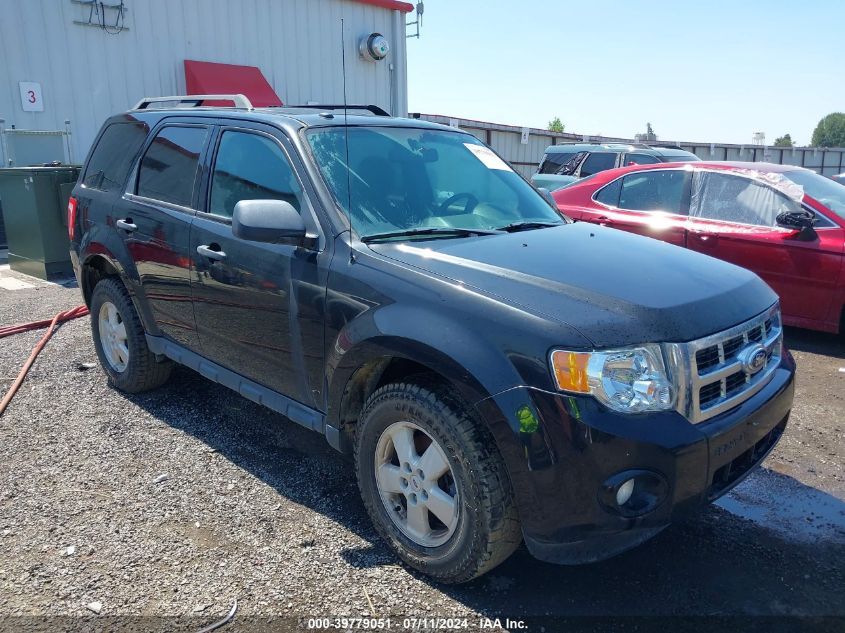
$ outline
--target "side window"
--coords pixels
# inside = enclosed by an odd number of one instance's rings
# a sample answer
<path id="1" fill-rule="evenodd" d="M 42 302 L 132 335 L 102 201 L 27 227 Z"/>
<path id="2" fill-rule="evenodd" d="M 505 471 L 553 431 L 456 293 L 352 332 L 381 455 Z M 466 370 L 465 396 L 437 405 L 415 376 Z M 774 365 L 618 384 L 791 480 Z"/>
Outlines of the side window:
<path id="1" fill-rule="evenodd" d="M 199 156 L 204 144 L 208 128 L 202 127 L 168 126 L 160 130 L 148 148 L 140 164 L 137 189 L 137 195 L 183 206 L 191 206 L 196 177 Z"/>
<path id="2" fill-rule="evenodd" d="M 144 122 L 122 122 L 110 124 L 103 133 L 90 158 L 82 183 L 85 187 L 105 191 L 112 191 L 123 187 L 132 163 L 138 151 L 143 144 L 149 131 L 149 127 Z"/>
<path id="3" fill-rule="evenodd" d="M 776 225 L 776 216 L 782 212 L 800 212 L 801 204 L 769 186 L 746 177 L 712 172 L 703 172 L 696 175 L 691 204 L 690 215 L 716 220 L 771 227 Z"/>
<path id="4" fill-rule="evenodd" d="M 683 213 L 682 208 L 685 184 L 688 172 L 680 170 L 655 170 L 640 172 L 628 175 L 623 178 L 619 200 L 619 208 L 644 211 L 662 211 L 678 214 Z"/>
<path id="5" fill-rule="evenodd" d="M 574 175 L 578 166 L 582 160 L 587 154 L 587 152 L 582 151 L 573 155 L 564 163 L 560 167 L 555 173 L 559 175 Z"/>
<path id="6" fill-rule="evenodd" d="M 650 155 L 639 153 L 630 153 L 625 156 L 623 166 L 652 164 L 661 162 L 657 157 Z"/>
<path id="7" fill-rule="evenodd" d="M 603 204 L 614 207 L 618 207 L 619 203 L 620 192 L 622 187 L 622 179 L 617 179 L 597 192 L 594 199 Z"/>
<path id="8" fill-rule="evenodd" d="M 539 174 L 555 174 L 558 170 L 575 156 L 576 152 L 551 152 L 546 154 L 542 164 L 539 170 Z"/>
<path id="9" fill-rule="evenodd" d="M 290 164 L 278 143 L 260 134 L 229 130 L 222 134 L 218 149 L 212 176 L 209 213 L 231 219 L 236 203 L 242 200 L 267 199 L 282 200 L 291 204 L 296 210 L 301 212 L 302 191 Z"/>
<path id="10" fill-rule="evenodd" d="M 589 154 L 582 164 L 580 174 L 581 177 L 589 176 L 599 172 L 613 168 L 615 165 L 617 154 L 610 152 L 596 152 Z"/>

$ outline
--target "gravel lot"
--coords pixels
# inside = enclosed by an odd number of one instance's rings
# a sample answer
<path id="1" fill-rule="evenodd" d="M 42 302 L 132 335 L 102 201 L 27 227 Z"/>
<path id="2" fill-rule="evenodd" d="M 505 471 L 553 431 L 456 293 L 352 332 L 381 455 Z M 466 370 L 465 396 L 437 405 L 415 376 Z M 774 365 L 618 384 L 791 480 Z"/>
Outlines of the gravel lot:
<path id="1" fill-rule="evenodd" d="M 96 361 L 86 317 L 62 326 L 39 358 L 0 424 L 0 628 L 18 629 L 31 620 L 4 616 L 84 616 L 67 621 L 97 627 L 97 622 L 113 616 L 177 616 L 197 629 L 223 616 L 237 599 L 240 608 L 230 631 L 277 616 L 482 616 L 493 617 L 626 615 L 631 616 L 845 616 L 845 372 L 845 344 L 836 337 L 793 330 L 786 336 L 801 369 L 794 413 L 783 441 L 759 470 L 727 498 L 635 550 L 611 560 L 586 567 L 557 567 L 533 560 L 524 549 L 487 576 L 461 588 L 438 586 L 398 565 L 368 525 L 350 465 L 318 436 L 184 368 L 162 390 L 130 397 L 111 389 L 99 367 L 80 368 Z M 0 325 L 48 317 L 82 302 L 78 290 L 17 276 L 35 287 L 0 291 Z M 5 392 L 41 332 L 17 335 L 0 341 L 0 391 Z M 805 629 L 829 630 L 845 620 L 802 620 Z M 90 609 L 91 603 L 101 603 L 99 616 Z"/>

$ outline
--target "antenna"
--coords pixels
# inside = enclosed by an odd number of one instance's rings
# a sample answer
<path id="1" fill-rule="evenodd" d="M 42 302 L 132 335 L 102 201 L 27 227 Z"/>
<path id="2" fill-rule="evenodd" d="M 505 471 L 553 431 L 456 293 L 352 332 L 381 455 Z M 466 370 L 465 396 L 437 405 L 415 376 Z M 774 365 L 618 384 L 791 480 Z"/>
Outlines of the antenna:
<path id="1" fill-rule="evenodd" d="M 406 39 L 415 37 L 418 38 L 420 37 L 420 28 L 422 25 L 422 19 L 424 11 L 424 3 L 420 0 L 416 5 L 416 15 L 417 17 L 415 21 L 406 23 L 406 28 L 409 26 L 416 26 L 416 32 L 409 35 L 406 34 Z"/>
<path id="2" fill-rule="evenodd" d="M 347 211 L 350 230 L 352 227 L 352 205 L 351 182 L 349 158 L 349 137 L 348 114 L 347 101 L 346 78 L 345 43 L 344 18 L 341 18 L 341 42 L 342 62 L 343 84 L 343 104 L 344 120 L 345 142 L 345 158 L 347 182 L 347 196 L 348 200 Z"/>

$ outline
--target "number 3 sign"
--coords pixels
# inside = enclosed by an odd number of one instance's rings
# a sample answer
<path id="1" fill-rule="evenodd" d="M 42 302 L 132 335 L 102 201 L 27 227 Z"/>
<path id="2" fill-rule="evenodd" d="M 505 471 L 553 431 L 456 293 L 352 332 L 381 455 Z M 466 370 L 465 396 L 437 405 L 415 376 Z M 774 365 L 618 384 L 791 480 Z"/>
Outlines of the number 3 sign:
<path id="1" fill-rule="evenodd" d="M 41 84 L 36 82 L 19 82 L 19 86 L 21 99 L 22 109 L 26 112 L 40 112 L 44 111 L 44 105 L 42 95 Z"/>

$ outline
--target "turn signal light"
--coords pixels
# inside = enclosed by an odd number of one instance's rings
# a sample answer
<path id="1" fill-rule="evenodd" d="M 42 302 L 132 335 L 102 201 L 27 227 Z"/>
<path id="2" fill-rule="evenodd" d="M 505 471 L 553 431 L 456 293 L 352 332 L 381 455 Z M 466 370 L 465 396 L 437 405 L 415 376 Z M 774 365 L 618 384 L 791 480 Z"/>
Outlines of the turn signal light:
<path id="1" fill-rule="evenodd" d="M 579 393 L 590 393 L 588 382 L 587 368 L 591 354 L 561 350 L 557 350 L 552 353 L 552 363 L 555 376 L 559 389 Z"/>
<path id="2" fill-rule="evenodd" d="M 74 240 L 78 201 L 75 197 L 71 196 L 68 201 L 67 214 L 69 239 L 72 241 Z"/>

